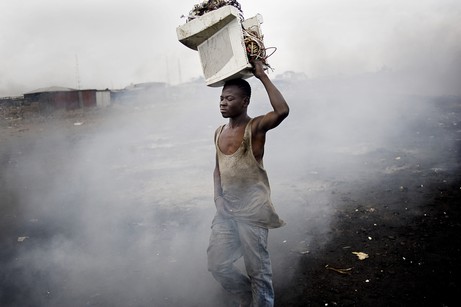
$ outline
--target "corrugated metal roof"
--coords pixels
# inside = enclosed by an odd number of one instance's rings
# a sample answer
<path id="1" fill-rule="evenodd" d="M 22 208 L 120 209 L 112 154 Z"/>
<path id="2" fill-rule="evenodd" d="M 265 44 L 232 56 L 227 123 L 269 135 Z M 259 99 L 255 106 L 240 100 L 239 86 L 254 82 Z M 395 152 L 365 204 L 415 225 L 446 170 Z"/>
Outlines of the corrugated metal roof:
<path id="1" fill-rule="evenodd" d="M 64 87 L 54 86 L 51 87 L 41 88 L 25 93 L 26 94 L 42 93 L 47 92 L 58 92 L 71 91 L 75 91 L 76 89 Z"/>

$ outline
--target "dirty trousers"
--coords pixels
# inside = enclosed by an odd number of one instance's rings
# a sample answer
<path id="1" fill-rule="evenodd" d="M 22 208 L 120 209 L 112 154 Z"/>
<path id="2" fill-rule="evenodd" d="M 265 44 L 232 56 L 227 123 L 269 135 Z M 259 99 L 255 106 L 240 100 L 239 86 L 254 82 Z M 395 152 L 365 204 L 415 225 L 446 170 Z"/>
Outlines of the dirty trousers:
<path id="1" fill-rule="evenodd" d="M 229 292 L 238 296 L 242 302 L 252 301 L 252 307 L 274 306 L 274 293 L 272 283 L 272 271 L 271 264 L 267 247 L 268 229 L 236 221 L 231 218 L 226 218 L 216 215 L 213 221 L 209 245 L 207 252 L 208 258 L 208 269 L 216 280 Z M 244 260 L 246 271 L 248 276 L 242 273 L 234 264 L 242 255 Z"/>

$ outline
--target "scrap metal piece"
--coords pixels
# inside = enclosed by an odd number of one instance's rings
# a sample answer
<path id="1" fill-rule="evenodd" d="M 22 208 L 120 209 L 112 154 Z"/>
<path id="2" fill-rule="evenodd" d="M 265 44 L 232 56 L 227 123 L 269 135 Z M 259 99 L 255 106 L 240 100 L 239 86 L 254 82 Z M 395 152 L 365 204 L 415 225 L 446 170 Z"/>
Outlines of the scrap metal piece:
<path id="1" fill-rule="evenodd" d="M 350 275 L 352 271 L 352 268 L 335 268 L 331 267 L 328 265 L 325 266 L 325 268 L 337 272 L 344 275 Z"/>

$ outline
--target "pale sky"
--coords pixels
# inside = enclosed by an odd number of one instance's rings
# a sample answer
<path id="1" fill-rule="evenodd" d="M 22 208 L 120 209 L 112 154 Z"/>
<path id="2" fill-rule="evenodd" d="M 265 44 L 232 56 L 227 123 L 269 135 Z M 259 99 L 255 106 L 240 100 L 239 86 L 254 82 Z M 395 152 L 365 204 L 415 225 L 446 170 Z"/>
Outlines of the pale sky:
<path id="1" fill-rule="evenodd" d="M 18 95 L 41 87 L 58 86 L 102 89 L 107 88 L 122 88 L 132 83 L 160 81 L 175 84 L 202 76 L 199 54 L 177 42 L 176 27 L 186 22 L 179 16 L 187 14 L 198 1 L 178 0 L 0 0 L 0 96 Z M 310 78 L 351 75 L 386 70 L 411 72 L 416 76 L 424 76 L 445 86 L 440 90 L 448 94 L 459 93 L 458 85 L 461 74 L 461 1 L 457 0 L 329 0 L 295 1 L 239 0 L 246 19 L 260 13 L 265 20 L 262 26 L 266 47 L 274 46 L 278 48 L 269 60 L 275 74 L 291 71 L 303 72 Z"/>

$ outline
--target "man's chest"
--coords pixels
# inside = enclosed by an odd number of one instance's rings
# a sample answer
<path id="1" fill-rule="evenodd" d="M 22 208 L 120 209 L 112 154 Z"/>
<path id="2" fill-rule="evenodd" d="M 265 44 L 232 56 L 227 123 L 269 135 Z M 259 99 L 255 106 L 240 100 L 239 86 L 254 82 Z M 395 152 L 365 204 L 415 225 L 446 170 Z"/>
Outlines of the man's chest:
<path id="1" fill-rule="evenodd" d="M 224 128 L 219 137 L 218 141 L 218 145 L 222 153 L 229 155 L 235 153 L 241 146 L 243 141 L 245 129 L 244 128 L 240 128 L 234 129 Z"/>

